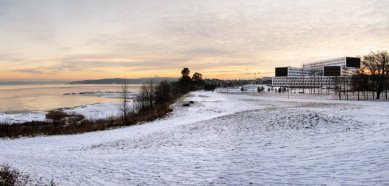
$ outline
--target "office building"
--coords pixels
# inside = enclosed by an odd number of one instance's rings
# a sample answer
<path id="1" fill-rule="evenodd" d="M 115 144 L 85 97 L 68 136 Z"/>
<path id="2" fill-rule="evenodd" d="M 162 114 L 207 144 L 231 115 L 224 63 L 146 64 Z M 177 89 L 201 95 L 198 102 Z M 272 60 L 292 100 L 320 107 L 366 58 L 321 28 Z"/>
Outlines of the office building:
<path id="1" fill-rule="evenodd" d="M 361 66 L 361 59 L 357 57 L 342 57 L 338 58 L 320 61 L 303 64 L 303 67 L 275 67 L 275 77 L 273 77 L 272 84 L 273 86 L 284 87 L 329 87 L 334 86 L 335 81 L 341 78 L 348 78 L 355 74 Z"/>

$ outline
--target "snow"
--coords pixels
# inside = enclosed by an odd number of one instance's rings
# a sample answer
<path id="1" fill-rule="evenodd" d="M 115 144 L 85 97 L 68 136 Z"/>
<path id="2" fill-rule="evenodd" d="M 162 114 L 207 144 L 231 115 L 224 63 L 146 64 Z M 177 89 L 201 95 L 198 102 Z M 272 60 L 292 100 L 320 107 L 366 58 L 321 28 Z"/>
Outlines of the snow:
<path id="1" fill-rule="evenodd" d="M 115 103 L 103 103 L 87 105 L 82 106 L 74 108 L 69 108 L 62 110 L 68 113 L 72 113 L 84 115 L 86 119 L 102 119 L 120 115 L 121 114 L 120 109 L 121 103 L 117 102 L 113 102 Z M 133 105 L 131 101 L 128 105 L 130 109 Z"/>
<path id="2" fill-rule="evenodd" d="M 46 117 L 46 113 L 44 112 L 35 112 L 17 113 L 1 113 L 0 111 L 0 123 L 12 124 L 16 124 L 21 123 L 33 121 L 44 121 Z"/>
<path id="3" fill-rule="evenodd" d="M 72 135 L 0 140 L 0 163 L 7 163 L 35 177 L 41 177 L 48 180 L 54 179 L 59 185 L 211 185 L 221 184 L 236 185 L 263 184 L 267 185 L 292 184 L 389 185 L 389 104 L 385 102 L 368 102 L 328 100 L 319 98 L 305 99 L 270 96 L 214 93 L 201 91 L 191 93 L 173 106 L 173 112 L 168 116 L 159 120 L 139 125 L 111 130 Z M 183 107 L 182 102 L 195 101 L 190 107 Z"/>
<path id="4" fill-rule="evenodd" d="M 111 103 L 99 103 L 81 106 L 73 108 L 69 108 L 59 109 L 69 113 L 80 114 L 84 115 L 86 119 L 101 119 L 120 115 L 120 102 L 113 102 Z M 4 123 L 17 124 L 25 122 L 34 121 L 46 121 L 46 112 L 28 112 L 24 113 L 17 113 L 13 114 L 7 113 L 0 113 L 0 123 Z M 131 101 L 128 105 L 131 109 L 133 105 Z"/>

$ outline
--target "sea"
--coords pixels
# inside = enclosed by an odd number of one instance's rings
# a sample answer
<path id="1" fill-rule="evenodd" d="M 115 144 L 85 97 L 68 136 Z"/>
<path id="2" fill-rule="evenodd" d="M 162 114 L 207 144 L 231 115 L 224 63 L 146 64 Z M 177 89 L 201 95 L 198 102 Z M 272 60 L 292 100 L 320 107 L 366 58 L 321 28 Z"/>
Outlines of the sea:
<path id="1" fill-rule="evenodd" d="M 47 111 L 60 108 L 69 108 L 91 104 L 102 103 L 117 102 L 118 98 L 99 96 L 93 96 L 93 94 L 78 94 L 84 92 L 121 92 L 121 85 L 109 84 L 96 84 L 89 85 L 79 84 L 75 85 L 71 84 L 41 84 L 37 85 L 0 85 L 0 113 L 13 113 L 34 112 Z M 135 84 L 133 85 L 129 85 L 129 92 L 139 92 L 141 85 Z"/>

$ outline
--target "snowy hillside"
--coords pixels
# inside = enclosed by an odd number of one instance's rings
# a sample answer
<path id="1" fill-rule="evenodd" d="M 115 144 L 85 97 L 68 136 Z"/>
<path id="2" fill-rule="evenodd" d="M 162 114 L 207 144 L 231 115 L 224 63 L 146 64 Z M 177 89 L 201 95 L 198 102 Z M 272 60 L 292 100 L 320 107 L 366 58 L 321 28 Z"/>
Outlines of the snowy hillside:
<path id="1" fill-rule="evenodd" d="M 162 185 L 199 185 L 228 184 L 235 185 L 262 184 L 339 184 L 378 185 L 389 184 L 389 104 L 385 102 L 363 102 L 328 100 L 288 99 L 284 97 L 263 97 L 259 96 L 205 92 L 193 92 L 174 106 L 174 111 L 166 118 L 140 125 L 105 131 L 88 133 L 77 135 L 25 138 L 13 140 L 5 139 L 0 140 L 0 163 L 7 163 L 35 177 L 41 177 L 48 180 L 54 179 L 59 185 L 132 185 L 139 184 Z M 190 107 L 183 107 L 182 102 L 195 101 Z"/>

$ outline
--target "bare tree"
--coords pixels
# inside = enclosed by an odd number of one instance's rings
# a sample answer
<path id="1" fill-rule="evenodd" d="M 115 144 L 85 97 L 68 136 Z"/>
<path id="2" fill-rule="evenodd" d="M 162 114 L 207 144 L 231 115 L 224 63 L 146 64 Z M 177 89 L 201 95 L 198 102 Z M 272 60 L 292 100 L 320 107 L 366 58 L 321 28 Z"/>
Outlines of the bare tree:
<path id="1" fill-rule="evenodd" d="M 338 94 L 339 98 L 340 101 L 341 99 L 341 89 L 340 78 L 339 76 L 335 76 L 335 78 L 334 76 L 332 80 L 333 82 L 333 87 L 335 94 Z"/>
<path id="2" fill-rule="evenodd" d="M 172 92 L 172 85 L 165 81 L 161 81 L 159 85 L 156 86 L 155 95 L 155 100 L 156 104 L 164 104 L 170 102 L 172 98 L 173 97 L 171 92 Z"/>
<path id="3" fill-rule="evenodd" d="M 360 99 L 360 91 L 362 90 L 361 86 L 362 78 L 360 73 L 358 73 L 354 75 L 351 78 L 350 85 L 351 83 L 351 88 L 353 92 L 357 91 L 357 97 L 359 101 Z"/>
<path id="4" fill-rule="evenodd" d="M 366 68 L 368 74 L 373 84 L 373 88 L 377 91 L 376 98 L 380 100 L 380 95 L 382 92 L 387 86 L 388 77 L 389 69 L 389 56 L 387 52 L 388 51 L 380 51 L 376 52 L 372 52 L 364 57 L 363 59 L 363 63 Z"/>
<path id="5" fill-rule="evenodd" d="M 120 110 L 122 115 L 122 122 L 124 123 L 128 122 L 129 118 L 129 113 L 130 111 L 129 104 L 128 104 L 130 99 L 129 98 L 129 85 L 127 80 L 125 78 L 122 82 L 120 89 L 121 89 L 121 93 L 120 98 L 121 102 L 121 106 Z"/>
<path id="6" fill-rule="evenodd" d="M 149 107 L 152 108 L 153 108 L 155 100 L 155 95 L 156 89 L 154 84 L 151 80 L 145 87 L 147 98 L 146 96 L 148 103 Z"/>
<path id="7" fill-rule="evenodd" d="M 153 108 L 155 100 L 155 97 L 156 89 L 154 84 L 151 80 L 149 83 L 142 85 L 140 92 L 137 98 L 137 101 L 139 105 L 139 111 L 141 111 L 142 112 Z"/>
<path id="8" fill-rule="evenodd" d="M 362 72 L 364 71 L 360 70 L 358 72 L 351 77 L 351 86 L 353 91 L 357 91 L 358 100 L 360 100 L 360 93 L 361 91 L 363 95 L 366 100 L 365 93 L 365 92 L 370 90 L 371 85 L 370 84 L 368 75 Z"/>

